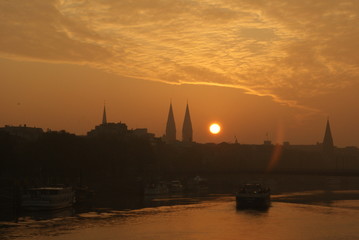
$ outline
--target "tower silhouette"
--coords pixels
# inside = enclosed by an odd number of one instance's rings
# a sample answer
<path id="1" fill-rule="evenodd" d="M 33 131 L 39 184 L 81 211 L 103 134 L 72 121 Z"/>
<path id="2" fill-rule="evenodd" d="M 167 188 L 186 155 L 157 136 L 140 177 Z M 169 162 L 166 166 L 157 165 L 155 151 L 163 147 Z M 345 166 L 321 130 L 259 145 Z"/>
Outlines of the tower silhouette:
<path id="1" fill-rule="evenodd" d="M 103 115 L 102 124 L 105 125 L 107 124 L 107 120 L 106 111 L 105 104 L 104 106 Z"/>
<path id="2" fill-rule="evenodd" d="M 323 141 L 323 148 L 324 152 L 332 152 L 334 148 L 333 140 L 330 127 L 329 118 L 327 121 L 325 133 Z"/>
<path id="3" fill-rule="evenodd" d="M 188 103 L 187 103 L 184 120 L 182 130 L 182 142 L 192 142 L 193 136 L 193 131 L 192 126 L 189 109 Z"/>
<path id="4" fill-rule="evenodd" d="M 166 126 L 166 130 L 165 141 L 168 143 L 172 143 L 176 141 L 176 128 L 173 111 L 172 108 L 172 103 L 171 101 L 170 105 L 168 117 Z"/>

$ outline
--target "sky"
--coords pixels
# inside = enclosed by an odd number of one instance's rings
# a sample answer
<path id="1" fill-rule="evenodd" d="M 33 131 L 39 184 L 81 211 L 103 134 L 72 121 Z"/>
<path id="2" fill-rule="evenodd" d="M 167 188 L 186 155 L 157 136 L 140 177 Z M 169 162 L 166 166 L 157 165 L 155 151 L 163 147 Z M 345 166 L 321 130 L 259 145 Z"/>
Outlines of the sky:
<path id="1" fill-rule="evenodd" d="M 269 139 L 274 143 L 288 141 L 292 144 L 315 144 L 323 140 L 326 122 L 329 117 L 335 146 L 359 146 L 359 53 L 358 49 L 359 35 L 358 17 L 359 11 L 359 2 L 354 0 L 122 0 L 0 0 L 0 126 L 25 124 L 52 130 L 63 130 L 82 135 L 101 123 L 103 107 L 105 102 L 108 122 L 125 122 L 129 129 L 146 128 L 160 138 L 164 133 L 170 102 L 172 101 L 177 128 L 177 138 L 180 139 L 186 105 L 188 101 L 193 127 L 193 140 L 199 142 L 233 142 L 236 137 L 240 143 L 257 144 Z M 222 132 L 215 136 L 209 134 L 208 127 L 213 121 L 222 125 Z"/>

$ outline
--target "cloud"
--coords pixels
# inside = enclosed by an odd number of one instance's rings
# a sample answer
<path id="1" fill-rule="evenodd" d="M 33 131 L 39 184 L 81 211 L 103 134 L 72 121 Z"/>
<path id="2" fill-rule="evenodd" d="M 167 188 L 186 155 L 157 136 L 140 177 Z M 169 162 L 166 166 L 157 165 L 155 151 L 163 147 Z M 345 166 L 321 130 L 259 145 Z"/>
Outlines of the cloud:
<path id="1" fill-rule="evenodd" d="M 248 93 L 260 96 L 270 96 L 274 101 L 293 107 L 314 111 L 309 107 L 301 106 L 301 100 L 349 86 L 359 78 L 359 56 L 355 50 L 359 37 L 359 30 L 357 24 L 359 5 L 355 0 L 339 0 L 321 1 L 274 0 L 270 1 L 258 0 L 175 0 L 100 0 L 94 1 L 66 0 L 50 1 L 34 0 L 30 3 L 18 0 L 0 2 L 0 30 L 3 36 L 0 40 L 0 56 L 10 58 L 52 62 L 66 62 L 76 64 L 85 64 L 121 75 L 175 84 L 203 84 L 238 88 Z"/>
<path id="2" fill-rule="evenodd" d="M 95 42 L 100 40 L 97 34 L 88 29 L 82 27 L 62 15 L 58 10 L 53 1 L 47 1 L 35 0 L 30 2 L 17 0 L 11 1 L 0 1 L 0 29 L 2 33 L 0 40 L 0 51 L 2 56 L 9 57 L 32 60 L 45 61 L 83 63 L 101 61 L 110 58 L 111 53 Z"/>

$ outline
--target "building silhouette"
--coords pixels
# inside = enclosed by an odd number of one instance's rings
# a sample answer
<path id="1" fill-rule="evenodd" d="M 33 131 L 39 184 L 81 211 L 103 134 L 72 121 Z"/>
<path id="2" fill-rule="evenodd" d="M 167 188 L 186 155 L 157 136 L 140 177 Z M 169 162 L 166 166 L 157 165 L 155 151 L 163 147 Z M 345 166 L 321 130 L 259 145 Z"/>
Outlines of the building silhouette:
<path id="1" fill-rule="evenodd" d="M 172 107 L 172 103 L 170 103 L 170 106 L 167 121 L 166 127 L 165 142 L 168 143 L 172 143 L 176 141 L 176 128 L 173 111 Z"/>
<path id="2" fill-rule="evenodd" d="M 15 126 L 4 125 L 6 126 L 0 128 L 0 131 L 4 131 L 10 134 L 10 135 L 17 136 L 24 139 L 29 140 L 37 140 L 44 132 L 42 128 L 30 127 L 26 126 L 26 124 L 23 125 Z"/>
<path id="3" fill-rule="evenodd" d="M 323 145 L 323 151 L 329 153 L 333 151 L 334 147 L 333 140 L 331 132 L 330 124 L 328 119 L 326 124 L 326 128 L 324 137 L 322 147 Z"/>
<path id="4" fill-rule="evenodd" d="M 104 107 L 102 121 L 103 122 L 99 125 L 95 126 L 95 128 L 88 132 L 86 136 L 93 136 L 91 137 L 98 136 L 123 136 L 128 135 L 129 132 L 126 124 L 119 122 L 121 123 L 112 123 L 107 122 L 106 108 Z"/>
<path id="5" fill-rule="evenodd" d="M 187 102 L 186 108 L 184 120 L 182 130 L 182 142 L 187 143 L 189 143 L 193 141 L 193 132 L 191 120 L 188 103 Z"/>
<path id="6" fill-rule="evenodd" d="M 155 143 L 155 134 L 148 132 L 148 128 L 144 128 L 128 129 L 128 128 L 126 124 L 121 122 L 117 123 L 113 122 L 108 122 L 107 119 L 106 106 L 104 106 L 103 110 L 102 119 L 102 123 L 98 125 L 93 129 L 88 132 L 87 131 L 87 136 L 90 137 L 107 137 L 114 138 L 112 137 L 131 138 L 136 138 L 145 139 L 151 141 L 151 143 Z"/>

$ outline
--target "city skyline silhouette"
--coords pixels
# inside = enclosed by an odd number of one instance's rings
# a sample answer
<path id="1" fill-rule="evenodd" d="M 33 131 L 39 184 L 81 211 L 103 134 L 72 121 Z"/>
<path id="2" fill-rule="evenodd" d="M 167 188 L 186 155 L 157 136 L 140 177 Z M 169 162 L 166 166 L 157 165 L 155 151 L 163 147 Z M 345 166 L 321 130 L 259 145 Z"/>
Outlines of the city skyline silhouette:
<path id="1" fill-rule="evenodd" d="M 191 121 L 188 100 L 187 102 L 181 130 L 181 136 L 177 135 L 177 131 L 172 104 L 172 99 L 170 102 L 166 124 L 164 127 L 164 133 L 159 136 L 151 132 L 144 126 L 140 128 L 129 129 L 126 123 L 122 122 L 110 121 L 107 120 L 107 115 L 106 104 L 103 105 L 102 120 L 100 124 L 96 124 L 91 130 L 86 133 L 87 136 L 102 134 L 110 134 L 121 135 L 129 131 L 133 131 L 136 134 L 148 135 L 152 138 L 157 138 L 168 144 L 172 144 L 177 142 L 188 143 L 197 143 L 193 138 L 193 130 Z M 38 138 L 40 134 L 45 132 L 43 128 L 39 127 L 34 127 L 20 124 L 19 126 L 7 125 L 0 127 L 0 130 L 5 131 L 18 136 L 32 139 L 33 138 Z M 323 145 L 324 151 L 332 151 L 333 147 L 335 146 L 331 130 L 329 118 L 328 116 L 325 128 L 323 140 L 315 143 L 307 144 L 298 144 L 303 146 L 308 145 Z M 266 132 L 266 138 L 263 139 L 263 145 L 290 145 L 290 141 L 276 142 L 272 142 L 272 137 Z M 233 143 L 238 144 L 237 136 L 234 136 L 234 139 L 227 141 L 222 141 L 228 143 Z M 210 128 L 213 124 L 218 125 L 218 122 L 212 122 L 209 126 L 208 131 L 215 136 Z M 50 129 L 46 129 L 46 131 L 54 131 Z M 241 144 L 255 144 L 253 143 L 243 143 Z M 204 143 L 214 143 L 212 142 L 201 142 Z M 61 131 L 66 132 L 63 128 Z"/>

